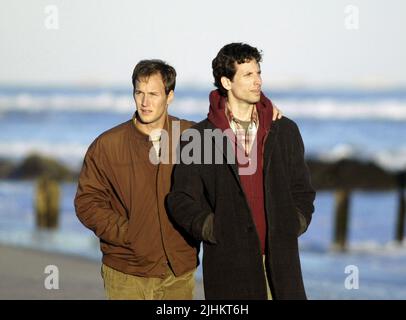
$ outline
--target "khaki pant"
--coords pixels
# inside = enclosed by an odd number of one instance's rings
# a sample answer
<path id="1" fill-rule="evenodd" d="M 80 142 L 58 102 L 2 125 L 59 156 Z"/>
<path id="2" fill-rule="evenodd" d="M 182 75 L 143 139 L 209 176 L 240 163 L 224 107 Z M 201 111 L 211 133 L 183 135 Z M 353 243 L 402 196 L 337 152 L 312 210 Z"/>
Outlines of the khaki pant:
<path id="1" fill-rule="evenodd" d="M 102 271 L 101 271 L 104 282 L 105 293 L 108 299 L 115 300 L 189 300 L 193 299 L 195 283 L 194 277 L 195 269 L 185 274 L 178 277 L 175 276 L 169 267 L 168 268 L 167 276 L 163 279 L 159 278 L 146 277 L 142 277 L 126 274 L 111 268 L 104 264 L 102 264 Z"/>

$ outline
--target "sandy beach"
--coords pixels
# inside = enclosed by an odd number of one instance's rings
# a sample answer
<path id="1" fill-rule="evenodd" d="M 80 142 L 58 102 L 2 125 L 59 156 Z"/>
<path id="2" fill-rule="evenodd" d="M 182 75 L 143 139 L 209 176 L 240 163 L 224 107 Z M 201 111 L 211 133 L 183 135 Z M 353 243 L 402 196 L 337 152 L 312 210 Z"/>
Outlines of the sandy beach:
<path id="1" fill-rule="evenodd" d="M 33 300 L 31 299 L 48 300 L 74 299 L 95 300 L 100 300 L 105 299 L 102 279 L 100 275 L 100 263 L 92 260 L 83 258 L 16 247 L 6 246 L 0 245 L 0 299 L 5 300 L 12 299 Z M 50 276 L 50 273 L 45 273 L 45 268 L 49 265 L 57 266 L 59 273 L 59 289 L 46 289 L 45 284 L 46 278 Z M 204 295 L 201 281 L 196 281 L 195 299 L 203 299 Z"/>

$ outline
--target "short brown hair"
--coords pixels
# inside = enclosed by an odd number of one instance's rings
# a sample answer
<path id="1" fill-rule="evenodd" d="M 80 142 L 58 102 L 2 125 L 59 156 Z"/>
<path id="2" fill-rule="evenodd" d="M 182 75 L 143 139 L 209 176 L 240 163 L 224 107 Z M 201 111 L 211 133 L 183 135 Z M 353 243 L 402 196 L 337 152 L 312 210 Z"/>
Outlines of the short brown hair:
<path id="1" fill-rule="evenodd" d="M 174 68 L 165 62 L 161 60 L 157 59 L 151 59 L 149 60 L 142 60 L 135 66 L 132 77 L 133 90 L 133 94 L 135 93 L 136 81 L 141 78 L 148 77 L 155 74 L 159 73 L 162 77 L 165 88 L 166 96 L 171 91 L 175 89 L 176 81 L 176 72 Z"/>

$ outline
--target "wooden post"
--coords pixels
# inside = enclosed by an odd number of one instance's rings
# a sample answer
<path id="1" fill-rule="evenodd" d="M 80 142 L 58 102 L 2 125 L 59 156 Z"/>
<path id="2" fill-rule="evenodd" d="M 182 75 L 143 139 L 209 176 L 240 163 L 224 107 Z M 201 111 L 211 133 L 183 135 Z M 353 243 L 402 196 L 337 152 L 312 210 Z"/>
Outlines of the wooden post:
<path id="1" fill-rule="evenodd" d="M 406 177 L 406 172 L 402 172 L 398 174 L 398 200 L 399 198 L 398 207 L 398 212 L 396 224 L 395 239 L 397 242 L 401 243 L 403 240 L 404 236 L 406 208 L 405 194 L 404 189 L 405 191 Z"/>
<path id="2" fill-rule="evenodd" d="M 57 182 L 47 177 L 44 176 L 39 178 L 37 182 L 36 197 L 36 219 L 37 227 L 42 228 L 57 228 L 58 224 L 59 212 L 59 186 Z"/>
<path id="3" fill-rule="evenodd" d="M 337 190 L 335 193 L 335 199 L 336 203 L 335 210 L 335 219 L 334 232 L 333 249 L 335 250 L 342 251 L 346 251 L 348 228 L 349 208 L 350 192 L 347 190 Z"/>

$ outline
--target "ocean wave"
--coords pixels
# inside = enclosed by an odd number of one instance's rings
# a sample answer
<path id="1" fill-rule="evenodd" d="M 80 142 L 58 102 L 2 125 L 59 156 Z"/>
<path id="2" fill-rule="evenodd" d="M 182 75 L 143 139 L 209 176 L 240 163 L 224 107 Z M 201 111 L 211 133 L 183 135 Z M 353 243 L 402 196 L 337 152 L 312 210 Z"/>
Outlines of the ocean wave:
<path id="1" fill-rule="evenodd" d="M 396 149 L 376 150 L 367 150 L 363 147 L 359 147 L 348 144 L 339 144 L 330 149 L 311 154 L 311 157 L 317 160 L 321 160 L 327 162 L 334 162 L 346 159 L 354 159 L 364 161 L 370 161 L 383 168 L 392 171 L 405 170 L 406 166 L 406 146 L 400 146 Z"/>
<path id="2" fill-rule="evenodd" d="M 355 101 L 351 102 L 347 101 L 338 101 L 330 99 L 325 99 L 303 100 L 303 101 L 287 99 L 288 100 L 278 100 L 274 102 L 287 116 L 291 116 L 295 118 L 333 119 L 339 119 L 343 120 L 352 119 L 372 119 L 393 120 L 402 121 L 406 120 L 406 101 L 392 99 L 388 99 L 375 101 Z"/>
<path id="3" fill-rule="evenodd" d="M 388 98 L 373 100 L 346 100 L 330 98 L 308 98 L 302 99 L 281 98 L 273 100 L 286 116 L 296 118 L 329 119 L 378 119 L 406 121 L 406 99 L 392 99 Z M 46 94 L 21 93 L 11 94 L 0 94 L 0 113 L 13 111 L 28 112 L 61 111 L 82 112 L 104 112 L 131 113 L 134 109 L 134 102 L 131 96 L 124 94 L 105 92 L 95 93 L 65 94 L 64 93 Z M 184 95 L 177 96 L 170 108 L 170 112 L 179 115 L 199 115 L 203 118 L 208 110 L 208 102 L 207 98 Z"/>
<path id="4" fill-rule="evenodd" d="M 21 93 L 14 95 L 0 95 L 0 112 L 17 111 L 32 112 L 55 111 L 75 111 L 79 112 L 84 111 L 92 111 L 96 112 L 105 111 L 112 111 L 122 113 L 132 112 L 134 103 L 131 97 L 127 95 L 118 95 L 110 93 L 90 94 L 56 94 L 42 95 L 26 93 Z"/>
<path id="5" fill-rule="evenodd" d="M 72 169 L 78 169 L 81 165 L 85 154 L 89 145 L 78 143 L 56 143 L 35 141 L 31 142 L 23 141 L 18 141 L 14 142 L 0 142 L 0 158 L 22 159 L 31 154 L 35 153 L 57 159 Z M 327 150 L 323 150 L 318 152 L 310 152 L 306 155 L 312 159 L 331 163 L 345 159 L 351 159 L 372 162 L 381 167 L 387 170 L 393 171 L 404 170 L 406 167 L 406 146 L 401 146 L 397 149 L 383 150 L 371 150 L 367 151 L 363 148 L 354 146 L 349 144 L 339 144 Z"/>

